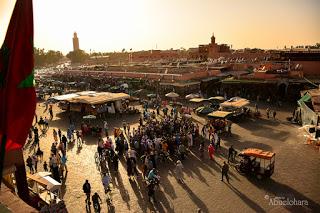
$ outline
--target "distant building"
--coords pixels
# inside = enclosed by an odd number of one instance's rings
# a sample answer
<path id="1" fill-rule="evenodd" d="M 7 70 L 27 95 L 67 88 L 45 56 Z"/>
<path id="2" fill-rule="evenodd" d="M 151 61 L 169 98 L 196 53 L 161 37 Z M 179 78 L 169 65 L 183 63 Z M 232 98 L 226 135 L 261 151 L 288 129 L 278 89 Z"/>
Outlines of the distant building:
<path id="1" fill-rule="evenodd" d="M 272 60 L 283 61 L 290 61 L 303 67 L 303 72 L 304 76 L 311 77 L 319 77 L 320 65 L 320 49 L 314 49 L 306 48 L 308 49 L 300 48 L 290 48 L 292 49 L 287 49 L 275 51 L 272 52 Z"/>
<path id="2" fill-rule="evenodd" d="M 217 44 L 215 41 L 215 37 L 213 34 L 211 38 L 211 43 L 209 44 L 203 45 L 199 45 L 199 55 L 201 59 L 205 60 L 208 58 L 214 58 L 217 53 L 231 53 L 230 48 L 228 45 L 224 44 Z"/>
<path id="3" fill-rule="evenodd" d="M 79 40 L 77 36 L 77 34 L 78 33 L 74 32 L 73 43 L 73 49 L 74 51 L 79 50 Z"/>
<path id="4" fill-rule="evenodd" d="M 132 61 L 135 62 L 153 61 L 164 60 L 170 61 L 172 60 L 176 60 L 184 57 L 182 53 L 182 51 L 178 50 L 149 50 L 147 51 L 143 51 L 133 52 L 131 58 Z"/>

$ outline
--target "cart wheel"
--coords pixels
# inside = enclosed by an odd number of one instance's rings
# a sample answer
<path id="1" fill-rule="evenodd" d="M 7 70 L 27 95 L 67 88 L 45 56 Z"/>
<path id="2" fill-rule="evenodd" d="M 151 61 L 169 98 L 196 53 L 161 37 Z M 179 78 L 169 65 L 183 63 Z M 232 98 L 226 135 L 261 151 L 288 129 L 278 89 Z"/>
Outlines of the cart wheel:
<path id="1" fill-rule="evenodd" d="M 240 166 L 240 164 L 236 164 L 238 165 L 235 165 L 235 167 L 238 173 L 242 175 L 245 174 L 243 173 L 245 172 L 241 171 Z"/>
<path id="2" fill-rule="evenodd" d="M 256 176 L 258 180 L 260 180 L 264 177 L 260 174 L 256 174 L 258 175 Z"/>

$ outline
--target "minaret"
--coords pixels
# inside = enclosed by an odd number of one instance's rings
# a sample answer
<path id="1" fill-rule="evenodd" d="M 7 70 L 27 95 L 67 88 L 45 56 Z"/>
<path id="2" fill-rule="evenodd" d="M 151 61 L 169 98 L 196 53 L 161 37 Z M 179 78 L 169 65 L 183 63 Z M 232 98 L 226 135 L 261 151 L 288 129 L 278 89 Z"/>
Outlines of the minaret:
<path id="1" fill-rule="evenodd" d="M 73 43 L 73 49 L 74 51 L 79 50 L 79 40 L 77 36 L 77 34 L 78 33 L 74 32 Z"/>
<path id="2" fill-rule="evenodd" d="M 214 32 L 211 37 L 211 44 L 215 44 L 215 39 Z"/>

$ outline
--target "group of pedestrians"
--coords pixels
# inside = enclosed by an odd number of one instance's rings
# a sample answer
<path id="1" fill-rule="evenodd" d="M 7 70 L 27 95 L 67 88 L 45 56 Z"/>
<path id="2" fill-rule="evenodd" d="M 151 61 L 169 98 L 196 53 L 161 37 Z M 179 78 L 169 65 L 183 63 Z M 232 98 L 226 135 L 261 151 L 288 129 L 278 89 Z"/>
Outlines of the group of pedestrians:
<path id="1" fill-rule="evenodd" d="M 268 119 L 272 117 L 275 121 L 277 113 L 275 110 L 270 110 L 268 107 L 266 110 L 266 115 Z"/>
<path id="2" fill-rule="evenodd" d="M 91 197 L 91 185 L 88 180 L 86 180 L 82 188 L 86 196 L 86 201 L 85 199 L 86 204 L 86 208 L 87 212 L 91 212 L 91 200 L 92 202 L 95 212 L 99 212 L 101 211 L 101 207 L 100 205 L 102 202 L 102 200 L 98 193 L 96 191 Z M 111 192 L 110 186 L 111 180 L 110 176 L 106 173 L 104 173 L 102 179 L 102 183 L 106 194 L 109 194 L 107 193 Z M 110 202 L 111 199 L 112 198 L 108 198 Z"/>

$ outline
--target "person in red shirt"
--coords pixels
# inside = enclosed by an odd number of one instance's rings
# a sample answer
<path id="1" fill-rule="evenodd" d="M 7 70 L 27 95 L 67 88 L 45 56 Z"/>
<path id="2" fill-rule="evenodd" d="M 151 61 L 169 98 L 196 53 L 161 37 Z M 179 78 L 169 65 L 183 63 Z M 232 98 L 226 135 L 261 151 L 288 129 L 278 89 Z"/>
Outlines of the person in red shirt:
<path id="1" fill-rule="evenodd" d="M 214 152 L 215 150 L 213 145 L 211 143 L 208 147 L 208 151 L 209 157 L 211 160 L 214 160 Z"/>

